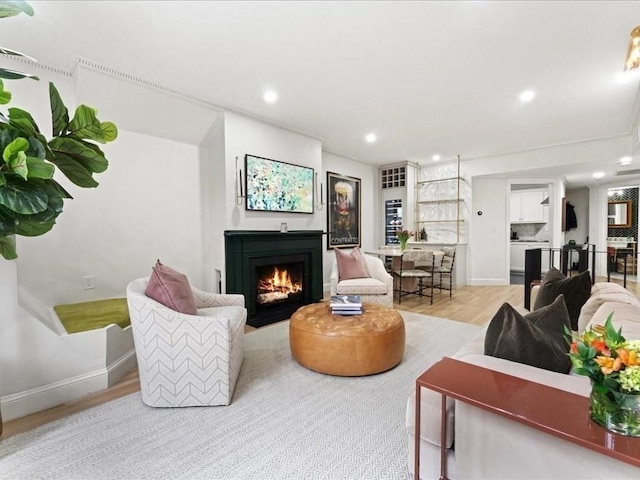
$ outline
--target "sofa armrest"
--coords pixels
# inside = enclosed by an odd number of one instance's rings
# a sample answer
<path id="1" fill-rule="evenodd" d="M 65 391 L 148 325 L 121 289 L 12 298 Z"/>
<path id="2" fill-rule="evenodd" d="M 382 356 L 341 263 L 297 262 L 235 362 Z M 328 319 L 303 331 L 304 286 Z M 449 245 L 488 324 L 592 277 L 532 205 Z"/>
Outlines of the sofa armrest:
<path id="1" fill-rule="evenodd" d="M 333 260 L 330 278 L 330 295 L 335 296 L 333 295 L 337 295 L 337 285 L 339 281 L 339 277 L 337 263 L 335 259 Z"/>
<path id="2" fill-rule="evenodd" d="M 202 308 L 206 308 L 226 306 L 236 306 L 245 307 L 245 302 L 244 295 L 240 294 L 218 294 L 202 291 L 192 286 L 192 290 L 196 301 L 196 306 L 198 309 Z"/>

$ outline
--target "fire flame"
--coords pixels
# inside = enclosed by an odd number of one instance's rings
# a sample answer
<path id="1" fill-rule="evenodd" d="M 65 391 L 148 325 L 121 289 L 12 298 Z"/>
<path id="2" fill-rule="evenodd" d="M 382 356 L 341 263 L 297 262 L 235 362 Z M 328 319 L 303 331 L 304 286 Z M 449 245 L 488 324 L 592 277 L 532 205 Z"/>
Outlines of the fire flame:
<path id="1" fill-rule="evenodd" d="M 280 292 L 288 294 L 300 292 L 302 290 L 302 286 L 301 282 L 294 282 L 286 269 L 281 270 L 277 267 L 274 267 L 274 271 L 272 276 L 260 280 L 259 285 L 259 292 Z"/>

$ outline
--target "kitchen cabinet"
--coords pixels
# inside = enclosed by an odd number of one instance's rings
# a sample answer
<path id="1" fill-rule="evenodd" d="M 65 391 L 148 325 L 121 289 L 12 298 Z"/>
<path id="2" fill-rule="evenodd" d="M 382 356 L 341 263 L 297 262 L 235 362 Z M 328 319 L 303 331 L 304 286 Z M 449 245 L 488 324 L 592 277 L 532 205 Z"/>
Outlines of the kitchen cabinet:
<path id="1" fill-rule="evenodd" d="M 549 242 L 528 242 L 518 241 L 516 242 L 511 242 L 510 261 L 510 270 L 517 272 L 524 272 L 525 266 L 525 250 L 538 248 L 542 248 L 541 257 L 541 266 L 542 272 L 546 272 L 549 267 Z"/>
<path id="2" fill-rule="evenodd" d="M 547 197 L 547 192 L 543 190 L 534 190 L 532 191 L 517 191 L 511 193 L 510 202 L 510 217 L 511 223 L 546 223 L 548 220 L 548 206 L 540 204 Z"/>

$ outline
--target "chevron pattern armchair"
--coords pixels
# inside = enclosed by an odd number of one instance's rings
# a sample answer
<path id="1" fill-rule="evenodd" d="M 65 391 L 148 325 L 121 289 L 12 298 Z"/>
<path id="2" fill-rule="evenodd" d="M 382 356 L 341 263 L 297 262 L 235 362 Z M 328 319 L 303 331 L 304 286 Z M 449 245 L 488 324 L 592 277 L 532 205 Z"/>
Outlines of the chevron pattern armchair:
<path id="1" fill-rule="evenodd" d="M 231 401 L 244 356 L 244 328 L 247 316 L 243 295 L 213 294 L 192 288 L 198 310 L 197 315 L 181 314 L 144 295 L 149 278 L 133 280 L 127 287 L 127 298 L 139 371 L 142 401 L 151 407 L 175 407 L 229 405 Z"/>

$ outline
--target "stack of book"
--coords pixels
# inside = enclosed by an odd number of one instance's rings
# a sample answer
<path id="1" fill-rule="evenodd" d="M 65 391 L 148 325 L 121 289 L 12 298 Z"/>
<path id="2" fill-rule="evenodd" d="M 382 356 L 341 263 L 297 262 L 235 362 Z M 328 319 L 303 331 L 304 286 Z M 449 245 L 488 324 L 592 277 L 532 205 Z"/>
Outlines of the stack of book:
<path id="1" fill-rule="evenodd" d="M 332 296 L 331 295 L 330 306 L 332 314 L 341 315 L 354 315 L 363 314 L 361 297 L 358 295 L 336 295 Z"/>

